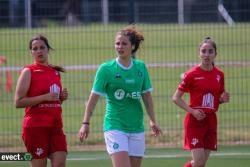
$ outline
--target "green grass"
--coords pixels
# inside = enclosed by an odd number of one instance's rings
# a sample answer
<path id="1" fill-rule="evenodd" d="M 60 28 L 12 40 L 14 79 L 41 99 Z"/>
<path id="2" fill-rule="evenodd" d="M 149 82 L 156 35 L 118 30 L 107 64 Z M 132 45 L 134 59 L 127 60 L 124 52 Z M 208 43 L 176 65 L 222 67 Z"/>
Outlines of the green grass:
<path id="1" fill-rule="evenodd" d="M 250 162 L 250 152 L 249 148 L 241 146 L 223 146 L 216 152 L 212 152 L 211 156 L 208 161 L 206 167 L 219 167 L 223 166 L 228 167 L 237 167 L 235 166 L 244 167 L 248 167 Z M 180 148 L 174 149 L 170 148 L 168 149 L 148 149 L 146 152 L 145 157 L 142 164 L 142 167 L 150 167 L 154 166 L 159 167 L 167 167 L 165 166 L 177 167 L 184 166 L 185 162 L 191 159 L 190 151 L 184 151 Z M 83 152 L 69 152 L 67 159 L 67 166 L 72 167 L 84 166 L 93 167 L 108 167 L 112 166 L 111 160 L 105 151 L 85 151 Z M 0 162 L 0 167 L 11 167 L 28 166 L 29 162 Z"/>
<path id="2" fill-rule="evenodd" d="M 248 54 L 250 50 L 248 46 L 250 40 L 248 37 L 250 34 L 250 24 L 238 24 L 232 27 L 225 24 L 193 24 L 182 26 L 171 24 L 140 24 L 139 27 L 144 33 L 145 41 L 140 52 L 138 57 L 148 62 L 165 62 L 188 61 L 197 61 L 197 48 L 199 43 L 204 37 L 209 36 L 215 39 L 218 44 L 218 52 L 219 54 L 217 60 L 249 60 Z M 63 64 L 67 65 L 72 64 L 99 64 L 108 59 L 113 57 L 114 53 L 113 46 L 114 37 L 116 32 L 125 26 L 124 24 L 112 24 L 104 26 L 104 25 L 95 24 L 93 25 L 76 27 L 71 28 L 65 27 L 38 28 L 30 29 L 0 29 L 1 40 L 0 38 L 1 53 L 6 55 L 10 64 L 19 66 L 26 64 L 30 61 L 28 46 L 28 42 L 31 37 L 39 32 L 47 35 L 50 41 L 52 46 L 56 50 L 52 53 L 51 58 L 52 62 L 59 64 Z"/>
<path id="3" fill-rule="evenodd" d="M 236 61 L 249 62 L 250 44 L 250 24 L 237 24 L 231 27 L 224 24 L 193 24 L 181 26 L 173 24 L 140 24 L 139 28 L 144 32 L 145 40 L 137 57 L 148 63 L 167 63 L 198 62 L 197 51 L 199 42 L 206 36 L 210 36 L 216 40 L 218 47 L 218 55 L 216 59 L 217 62 L 230 61 Z M 113 46 L 114 37 L 116 32 L 125 26 L 124 24 L 112 24 L 104 26 L 97 24 L 78 27 L 57 27 L 26 29 L 0 29 L 0 55 L 6 55 L 8 62 L 7 66 L 16 66 L 20 67 L 26 64 L 33 63 L 28 48 L 28 41 L 34 34 L 41 33 L 46 34 L 49 39 L 51 45 L 55 50 L 51 52 L 50 59 L 53 64 L 64 65 L 71 65 L 94 64 L 98 65 L 107 60 L 115 57 Z M 232 102 L 222 105 L 218 114 L 219 124 L 219 143 L 245 143 L 250 141 L 250 114 L 249 110 L 250 106 L 249 101 L 250 91 L 250 67 L 241 65 L 242 66 L 219 66 L 224 71 L 225 75 L 226 88 L 230 93 Z M 174 105 L 171 101 L 171 97 L 180 81 L 180 74 L 191 67 L 183 66 L 185 67 L 167 68 L 150 68 L 149 71 L 154 89 L 153 93 L 155 112 L 160 125 L 165 135 L 157 139 L 147 138 L 147 145 L 181 146 L 182 142 L 182 133 L 183 119 L 185 112 Z M 63 105 L 64 127 L 68 140 L 69 146 L 78 146 L 79 142 L 77 136 L 77 132 L 81 125 L 84 108 L 84 104 L 87 99 L 91 89 L 95 73 L 95 70 L 83 70 L 81 71 L 69 71 L 65 74 L 62 74 L 63 86 L 68 88 L 69 92 L 69 99 Z M 13 102 L 14 91 L 8 94 L 4 92 L 4 73 L 0 75 L 0 113 L 0 149 L 23 147 L 21 137 L 23 109 L 14 109 Z M 105 101 L 103 97 L 97 105 L 93 116 L 91 120 L 91 133 L 87 143 L 92 145 L 104 143 L 102 132 L 102 127 Z M 13 71 L 13 85 L 15 85 L 18 77 L 18 73 Z M 145 125 L 147 137 L 149 136 L 148 125 L 148 120 L 145 115 Z"/>

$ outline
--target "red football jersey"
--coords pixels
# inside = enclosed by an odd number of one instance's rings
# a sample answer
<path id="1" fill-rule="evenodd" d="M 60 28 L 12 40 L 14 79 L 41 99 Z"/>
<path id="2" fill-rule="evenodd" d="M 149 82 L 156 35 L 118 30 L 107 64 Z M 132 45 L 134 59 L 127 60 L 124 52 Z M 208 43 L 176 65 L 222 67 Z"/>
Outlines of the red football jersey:
<path id="1" fill-rule="evenodd" d="M 191 108 L 197 109 L 201 109 L 205 112 L 215 112 L 218 110 L 219 106 L 219 100 L 221 95 L 224 91 L 224 75 L 222 71 L 219 68 L 215 67 L 210 71 L 206 71 L 202 69 L 201 69 L 199 65 L 196 65 L 186 72 L 182 81 L 177 88 L 181 91 L 190 93 L 190 102 L 189 104 Z"/>
<path id="2" fill-rule="evenodd" d="M 23 124 L 24 127 L 62 127 L 62 110 L 60 101 L 45 101 L 41 103 L 31 107 L 26 107 L 25 110 L 25 114 Z M 31 80 L 30 87 L 27 94 L 27 97 L 32 97 L 45 94 L 51 92 L 55 92 L 60 93 L 62 89 L 60 74 L 59 72 L 52 68 L 53 67 L 41 65 L 35 63 L 25 67 L 25 68 L 29 68 L 31 71 Z"/>

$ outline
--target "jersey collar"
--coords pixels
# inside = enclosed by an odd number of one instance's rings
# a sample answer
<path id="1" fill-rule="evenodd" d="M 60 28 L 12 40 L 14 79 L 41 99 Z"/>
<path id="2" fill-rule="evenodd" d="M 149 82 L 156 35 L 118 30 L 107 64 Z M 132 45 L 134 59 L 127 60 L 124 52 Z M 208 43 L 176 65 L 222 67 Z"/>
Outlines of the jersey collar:
<path id="1" fill-rule="evenodd" d="M 122 69 L 127 70 L 131 69 L 133 65 L 133 62 L 131 58 L 131 62 L 129 66 L 127 67 L 123 66 L 118 60 L 118 58 L 116 58 L 116 61 L 117 63 Z"/>

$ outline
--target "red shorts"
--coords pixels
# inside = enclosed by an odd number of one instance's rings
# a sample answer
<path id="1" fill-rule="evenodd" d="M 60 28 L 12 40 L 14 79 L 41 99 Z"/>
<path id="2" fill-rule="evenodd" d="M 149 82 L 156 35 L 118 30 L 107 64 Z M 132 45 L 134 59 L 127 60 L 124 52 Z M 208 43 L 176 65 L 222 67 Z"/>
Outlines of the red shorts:
<path id="1" fill-rule="evenodd" d="M 33 158 L 34 159 L 38 159 L 47 158 L 50 154 L 58 151 L 62 151 L 67 152 L 67 146 L 66 137 L 62 129 L 63 128 L 53 127 L 24 127 L 22 137 L 25 145 L 28 152 L 32 154 Z"/>
<path id="2" fill-rule="evenodd" d="M 217 120 L 216 113 L 207 113 L 205 119 L 200 121 L 199 121 L 189 113 L 186 113 L 184 124 L 184 149 L 189 150 L 191 150 L 197 148 L 201 148 L 213 150 L 217 150 Z"/>

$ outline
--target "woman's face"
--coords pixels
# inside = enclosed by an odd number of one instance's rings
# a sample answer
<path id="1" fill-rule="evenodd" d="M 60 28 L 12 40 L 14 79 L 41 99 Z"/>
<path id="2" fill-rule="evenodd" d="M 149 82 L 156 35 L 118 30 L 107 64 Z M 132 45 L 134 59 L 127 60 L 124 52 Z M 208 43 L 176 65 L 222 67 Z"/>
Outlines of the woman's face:
<path id="1" fill-rule="evenodd" d="M 216 56 L 216 52 L 213 46 L 211 45 L 213 44 L 207 43 L 203 43 L 200 47 L 199 52 L 199 56 L 201 60 L 202 65 L 212 65 Z"/>
<path id="2" fill-rule="evenodd" d="M 31 53 L 34 58 L 35 62 L 42 63 L 48 63 L 48 56 L 49 50 L 44 41 L 42 40 L 34 40 L 32 43 L 31 49 Z"/>
<path id="3" fill-rule="evenodd" d="M 115 49 L 118 57 L 123 58 L 121 59 L 127 58 L 131 58 L 131 54 L 133 47 L 131 44 L 131 42 L 130 42 L 128 37 L 123 35 L 118 34 L 115 39 Z"/>

